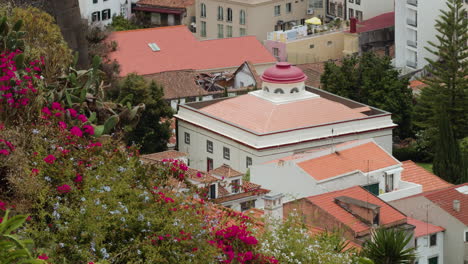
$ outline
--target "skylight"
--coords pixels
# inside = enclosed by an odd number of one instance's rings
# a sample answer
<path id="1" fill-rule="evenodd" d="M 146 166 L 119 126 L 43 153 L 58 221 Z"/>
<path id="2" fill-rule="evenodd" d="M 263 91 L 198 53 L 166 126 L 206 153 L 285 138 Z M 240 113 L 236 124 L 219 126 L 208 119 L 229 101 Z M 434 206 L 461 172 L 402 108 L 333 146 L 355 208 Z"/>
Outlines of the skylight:
<path id="1" fill-rule="evenodd" d="M 464 194 L 468 194 L 468 186 L 467 185 L 460 187 L 456 188 L 457 191 Z"/>
<path id="2" fill-rule="evenodd" d="M 151 51 L 157 52 L 155 51 L 160 51 L 160 49 L 156 43 L 148 43 L 148 46 L 153 50 Z"/>

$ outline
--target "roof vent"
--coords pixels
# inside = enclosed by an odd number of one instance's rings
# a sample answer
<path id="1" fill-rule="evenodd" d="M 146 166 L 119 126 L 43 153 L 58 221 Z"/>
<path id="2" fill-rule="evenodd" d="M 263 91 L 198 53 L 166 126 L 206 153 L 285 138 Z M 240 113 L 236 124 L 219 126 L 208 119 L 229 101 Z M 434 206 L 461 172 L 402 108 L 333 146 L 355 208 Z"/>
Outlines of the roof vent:
<path id="1" fill-rule="evenodd" d="M 153 50 L 151 51 L 157 52 L 155 51 L 160 51 L 160 49 L 156 43 L 148 43 L 148 46 Z"/>
<path id="2" fill-rule="evenodd" d="M 468 185 L 466 185 L 456 188 L 457 191 L 463 194 L 468 194 Z"/>
<path id="3" fill-rule="evenodd" d="M 453 208 L 456 212 L 460 212 L 460 200 L 453 200 Z"/>

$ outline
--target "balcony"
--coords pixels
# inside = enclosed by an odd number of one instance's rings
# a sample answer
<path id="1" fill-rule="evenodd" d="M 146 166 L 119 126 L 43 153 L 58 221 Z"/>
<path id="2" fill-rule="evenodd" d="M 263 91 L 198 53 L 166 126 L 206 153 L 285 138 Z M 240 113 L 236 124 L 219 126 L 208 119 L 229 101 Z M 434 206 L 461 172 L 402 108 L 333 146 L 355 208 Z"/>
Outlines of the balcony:
<path id="1" fill-rule="evenodd" d="M 417 27 L 417 21 L 414 19 L 412 19 L 408 18 L 407 20 L 407 24 L 411 26 Z"/>
<path id="2" fill-rule="evenodd" d="M 422 186 L 419 184 L 411 183 L 413 182 L 400 181 L 399 188 L 394 190 L 393 191 L 382 194 L 379 195 L 379 198 L 387 202 L 418 194 L 422 192 Z"/>
<path id="3" fill-rule="evenodd" d="M 407 66 L 412 68 L 416 69 L 417 65 L 417 62 L 413 61 L 409 61 L 409 59 L 406 63 Z"/>
<path id="4" fill-rule="evenodd" d="M 417 42 L 416 41 L 408 40 L 407 41 L 407 45 L 414 48 L 417 48 Z"/>
<path id="5" fill-rule="evenodd" d="M 414 6 L 417 6 L 418 5 L 418 1 L 416 0 L 407 0 L 407 4 Z"/>

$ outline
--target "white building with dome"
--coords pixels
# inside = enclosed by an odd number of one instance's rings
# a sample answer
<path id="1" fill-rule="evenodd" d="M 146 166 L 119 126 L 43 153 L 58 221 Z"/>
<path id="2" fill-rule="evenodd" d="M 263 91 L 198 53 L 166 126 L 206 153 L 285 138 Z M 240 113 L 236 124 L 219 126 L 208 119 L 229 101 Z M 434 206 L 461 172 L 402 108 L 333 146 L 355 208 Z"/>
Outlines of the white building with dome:
<path id="1" fill-rule="evenodd" d="M 390 113 L 317 89 L 305 86 L 306 77 L 300 69 L 285 62 L 280 62 L 265 71 L 261 77 L 263 81 L 262 90 L 257 90 L 240 96 L 181 105 L 176 116 L 177 124 L 177 149 L 188 154 L 190 167 L 201 170 L 210 170 L 225 164 L 241 172 L 246 172 L 249 166 L 266 162 L 314 148 L 329 146 L 347 141 L 371 138 L 390 154 L 392 147 L 392 129 L 397 126 L 392 122 Z"/>

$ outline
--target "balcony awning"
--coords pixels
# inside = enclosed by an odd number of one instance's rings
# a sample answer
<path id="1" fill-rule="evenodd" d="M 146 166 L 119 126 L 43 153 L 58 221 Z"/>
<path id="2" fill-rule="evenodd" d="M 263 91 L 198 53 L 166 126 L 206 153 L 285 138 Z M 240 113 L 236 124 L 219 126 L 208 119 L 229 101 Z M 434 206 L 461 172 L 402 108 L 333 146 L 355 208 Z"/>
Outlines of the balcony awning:
<path id="1" fill-rule="evenodd" d="M 158 13 L 175 14 L 181 14 L 185 12 L 185 11 L 181 9 L 177 9 L 158 7 L 149 7 L 137 6 L 133 8 L 133 10 L 150 12 L 154 13 Z"/>

